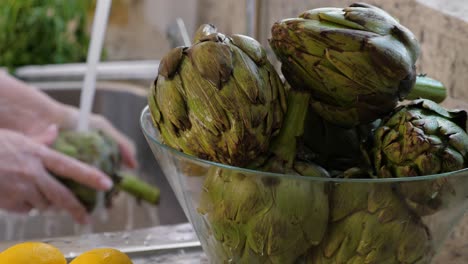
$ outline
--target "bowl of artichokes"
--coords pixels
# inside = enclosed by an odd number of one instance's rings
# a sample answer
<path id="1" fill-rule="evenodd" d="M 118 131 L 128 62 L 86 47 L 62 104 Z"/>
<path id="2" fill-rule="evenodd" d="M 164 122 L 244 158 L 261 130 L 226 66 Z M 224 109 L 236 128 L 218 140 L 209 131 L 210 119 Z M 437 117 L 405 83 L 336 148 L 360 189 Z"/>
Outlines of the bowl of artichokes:
<path id="1" fill-rule="evenodd" d="M 249 36 L 221 34 L 213 25 L 203 25 L 196 31 L 192 46 L 173 48 L 161 61 L 157 75 L 148 95 L 148 106 L 143 110 L 140 121 L 146 139 L 185 212 L 195 229 L 210 263 L 380 263 L 429 263 L 452 229 L 468 209 L 468 156 L 467 113 L 461 110 L 443 108 L 439 103 L 445 99 L 446 91 L 440 82 L 417 73 L 415 65 L 420 51 L 418 42 L 411 32 L 383 10 L 367 4 L 357 3 L 345 8 L 322 8 L 306 11 L 298 17 L 281 20 L 272 26 L 270 45 L 281 64 L 281 71 L 276 71 L 268 59 L 264 47 Z"/>

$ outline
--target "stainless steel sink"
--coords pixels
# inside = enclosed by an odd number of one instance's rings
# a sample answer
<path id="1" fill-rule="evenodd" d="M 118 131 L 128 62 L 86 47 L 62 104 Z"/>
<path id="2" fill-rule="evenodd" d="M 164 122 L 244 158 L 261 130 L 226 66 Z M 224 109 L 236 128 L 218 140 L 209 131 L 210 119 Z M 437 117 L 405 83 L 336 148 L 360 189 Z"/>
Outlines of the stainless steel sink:
<path id="1" fill-rule="evenodd" d="M 124 193 L 120 193 L 116 198 L 111 209 L 107 210 L 99 210 L 93 213 L 93 225 L 84 227 L 75 225 L 69 216 L 63 212 L 32 212 L 28 215 L 18 215 L 0 211 L 0 240 L 6 241 L 56 237 L 71 236 L 87 233 L 95 233 L 133 230 L 161 225 L 170 225 L 188 222 L 169 185 L 154 158 L 142 134 L 139 123 L 139 113 L 146 104 L 146 91 L 140 87 L 119 83 L 98 83 L 93 112 L 102 114 L 106 117 L 119 129 L 135 141 L 138 152 L 138 159 L 140 166 L 138 173 L 140 177 L 149 183 L 158 186 L 161 190 L 161 200 L 158 206 L 150 206 L 143 203 L 139 204 L 136 200 Z M 43 90 L 54 98 L 64 103 L 77 106 L 79 103 L 80 83 L 55 83 L 53 88 Z"/>

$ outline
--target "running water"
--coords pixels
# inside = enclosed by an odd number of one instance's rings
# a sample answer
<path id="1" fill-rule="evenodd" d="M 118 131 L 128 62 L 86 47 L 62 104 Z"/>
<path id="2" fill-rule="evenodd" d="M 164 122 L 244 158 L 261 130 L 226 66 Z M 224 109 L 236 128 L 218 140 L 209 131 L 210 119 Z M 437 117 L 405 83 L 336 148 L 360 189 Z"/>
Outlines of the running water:
<path id="1" fill-rule="evenodd" d="M 97 65 L 99 62 L 101 55 L 103 43 L 107 26 L 108 16 L 112 0 L 98 0 L 93 23 L 92 32 L 87 59 L 87 66 L 80 98 L 80 114 L 78 122 L 78 130 L 83 131 L 88 131 L 88 122 L 94 99 L 96 80 Z"/>
<path id="2" fill-rule="evenodd" d="M 94 100 L 95 89 L 96 85 L 97 67 L 100 60 L 108 19 L 110 9 L 112 1 L 110 0 L 98 0 L 95 12 L 90 43 L 88 51 L 87 62 L 87 66 L 80 98 L 80 113 L 78 123 L 78 131 L 87 131 L 89 127 L 89 118 Z M 104 193 L 100 192 L 98 195 L 98 200 L 95 212 L 99 218 L 106 220 L 107 216 L 104 199 Z M 86 233 L 90 231 L 89 228 L 75 227 L 76 232 L 81 233 L 85 232 Z"/>
<path id="3" fill-rule="evenodd" d="M 13 239 L 14 237 L 15 232 L 16 228 L 15 229 L 16 225 L 15 224 L 17 219 L 15 214 L 12 213 L 7 216 L 8 217 L 3 218 L 4 222 L 5 231 L 4 236 L 4 240 L 9 241 Z"/>
<path id="4" fill-rule="evenodd" d="M 98 219 L 99 221 L 104 223 L 108 221 L 109 219 L 109 215 L 108 211 L 106 207 L 106 196 L 104 192 L 98 192 L 97 197 L 97 201 L 96 206 L 92 215 L 94 217 Z"/>
<path id="5" fill-rule="evenodd" d="M 132 230 L 134 227 L 135 223 L 134 219 L 135 211 L 134 213 L 135 205 L 135 199 L 131 198 L 129 199 L 127 199 L 126 213 L 127 219 L 125 226 L 125 230 Z"/>

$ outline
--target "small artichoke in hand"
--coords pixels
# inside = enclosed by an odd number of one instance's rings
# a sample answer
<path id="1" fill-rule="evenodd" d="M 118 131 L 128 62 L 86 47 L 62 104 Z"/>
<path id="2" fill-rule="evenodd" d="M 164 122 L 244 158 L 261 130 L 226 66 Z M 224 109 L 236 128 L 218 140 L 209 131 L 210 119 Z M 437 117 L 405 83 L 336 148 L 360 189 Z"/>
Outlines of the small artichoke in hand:
<path id="1" fill-rule="evenodd" d="M 330 208 L 331 208 L 329 229 L 322 243 L 311 251 L 306 262 L 312 264 L 416 264 L 429 262 L 434 252 L 432 246 L 431 237 L 427 229 L 417 216 L 413 214 L 393 191 L 390 184 L 385 183 L 375 184 L 351 182 L 353 183 L 341 183 L 334 186 L 330 196 Z"/>
<path id="2" fill-rule="evenodd" d="M 148 96 L 149 106 L 154 123 L 160 132 L 164 143 L 187 154 L 201 158 L 230 165 L 245 166 L 252 160 L 267 151 L 271 138 L 280 129 L 286 107 L 285 90 L 278 75 L 268 60 L 264 49 L 257 41 L 247 36 L 237 35 L 227 36 L 217 32 L 213 25 L 203 25 L 196 33 L 194 45 L 187 47 L 178 47 L 170 51 L 161 61 L 157 77 Z"/>
<path id="3" fill-rule="evenodd" d="M 414 100 L 407 105 L 396 108 L 395 112 L 383 121 L 381 126 L 375 132 L 373 146 L 371 155 L 374 168 L 378 177 L 384 178 L 397 177 L 411 177 L 437 174 L 459 170 L 468 166 L 468 136 L 466 132 L 467 116 L 466 111 L 449 111 L 429 100 Z M 445 205 L 444 201 L 454 195 L 452 186 L 446 178 L 442 177 L 435 180 L 421 180 L 400 183 L 398 190 L 403 196 L 408 205 L 421 215 L 431 214 L 440 209 Z"/>
<path id="4" fill-rule="evenodd" d="M 420 47 L 412 32 L 383 10 L 368 4 L 357 3 L 345 8 L 319 8 L 306 11 L 297 18 L 285 19 L 273 24 L 270 45 L 282 64 L 281 70 L 288 82 L 294 87 L 301 87 L 312 90 L 311 107 L 327 121 L 343 127 L 350 127 L 371 122 L 389 113 L 412 89 L 416 78 L 415 64 L 420 52 Z"/>
<path id="5" fill-rule="evenodd" d="M 159 202 L 160 190 L 156 187 L 148 184 L 127 172 L 121 171 L 121 157 L 118 145 L 112 138 L 100 131 L 94 131 L 80 132 L 79 131 L 61 131 L 51 147 L 60 152 L 97 168 L 109 175 L 114 183 L 114 189 L 106 193 L 106 205 L 110 206 L 112 201 L 112 197 L 118 190 L 122 190 L 136 197 L 152 204 L 156 204 Z M 97 203 L 97 191 L 72 180 L 61 177 L 56 178 L 72 191 L 77 198 L 85 207 L 88 211 L 92 211 L 95 207 Z"/>

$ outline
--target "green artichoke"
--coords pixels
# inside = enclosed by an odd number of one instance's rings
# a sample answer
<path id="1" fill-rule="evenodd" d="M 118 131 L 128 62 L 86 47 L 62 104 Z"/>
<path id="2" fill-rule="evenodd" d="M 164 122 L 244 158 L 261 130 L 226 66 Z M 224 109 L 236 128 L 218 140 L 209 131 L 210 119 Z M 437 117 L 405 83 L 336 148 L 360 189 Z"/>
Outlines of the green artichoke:
<path id="1" fill-rule="evenodd" d="M 352 127 L 356 125 L 369 123 L 387 114 L 409 93 L 415 82 L 416 77 L 415 64 L 420 52 L 419 44 L 412 33 L 386 12 L 372 5 L 357 3 L 345 8 L 321 8 L 310 10 L 301 14 L 299 18 L 292 18 L 281 20 L 273 25 L 270 45 L 282 64 L 281 70 L 288 82 L 294 87 L 301 87 L 312 90 L 311 105 L 315 112 L 327 121 L 343 127 Z"/>
<path id="2" fill-rule="evenodd" d="M 265 51 L 257 41 L 247 36 L 237 35 L 227 36 L 217 32 L 213 25 L 202 25 L 196 34 L 194 44 L 189 47 L 178 47 L 170 51 L 161 61 L 157 77 L 148 97 L 149 105 L 154 124 L 160 132 L 164 143 L 187 154 L 230 165 L 244 166 L 258 156 L 266 152 L 272 137 L 280 129 L 286 107 L 285 91 L 282 82 L 267 58 Z"/>
<path id="3" fill-rule="evenodd" d="M 467 167 L 468 137 L 466 130 L 467 115 L 465 111 L 449 111 L 429 100 L 419 100 L 411 101 L 408 105 L 397 108 L 393 114 L 383 121 L 381 126 L 376 130 L 371 155 L 373 163 L 377 176 L 382 178 L 397 177 L 409 177 L 436 174 L 459 170 Z M 435 180 L 425 180 L 403 183 L 399 184 L 399 190 L 410 207 L 421 215 L 432 214 L 445 205 L 444 201 L 452 195 L 454 190 L 446 178 L 439 178 Z"/>
<path id="4" fill-rule="evenodd" d="M 336 184 L 330 196 L 330 203 L 331 209 L 329 229 L 323 241 L 319 247 L 313 249 L 307 259 L 306 263 L 317 264 L 398 264 L 428 263 L 433 255 L 433 251 L 431 237 L 427 229 L 417 216 L 412 213 L 393 191 L 389 184 L 374 184 L 353 182 Z"/>
<path id="5" fill-rule="evenodd" d="M 144 183 L 128 173 L 120 171 L 121 158 L 119 148 L 115 141 L 105 134 L 99 131 L 82 132 L 72 131 L 61 131 L 51 147 L 62 153 L 95 167 L 99 169 L 111 177 L 114 183 L 114 189 L 106 193 L 106 202 L 109 207 L 114 193 L 119 190 L 122 190 L 150 203 L 155 204 L 159 203 L 159 196 L 160 192 L 158 188 Z M 74 181 L 61 177 L 57 177 L 61 182 L 71 190 L 88 211 L 92 211 L 95 207 L 97 202 L 97 191 Z"/>
<path id="6" fill-rule="evenodd" d="M 313 181 L 307 182 L 297 179 L 282 180 L 272 177 L 239 173 L 218 169 L 207 177 L 203 186 L 204 193 L 199 208 L 199 212 L 204 215 L 212 230 L 214 238 L 221 243 L 224 253 L 219 255 L 224 256 L 224 261 L 232 260 L 236 263 L 293 263 L 311 247 L 320 243 L 326 231 L 328 216 L 328 199 L 324 184 Z"/>
<path id="7" fill-rule="evenodd" d="M 313 180 L 309 181 L 300 179 L 288 178 L 281 179 L 276 177 L 264 175 L 260 172 L 252 173 L 219 168 L 214 168 L 208 175 L 204 182 L 200 204 L 198 210 L 203 215 L 212 233 L 212 239 L 210 248 L 217 257 L 218 263 L 293 263 L 311 247 L 320 243 L 327 229 L 328 217 L 328 197 L 325 184 Z M 310 96 L 306 93 L 291 90 L 288 94 L 288 109 L 282 129 L 270 145 L 270 152 L 265 159 L 261 158 L 257 159 L 258 163 L 253 169 L 264 171 L 319 177 L 328 177 L 328 173 L 319 166 L 295 160 L 296 141 L 302 134 L 307 107 Z"/>

